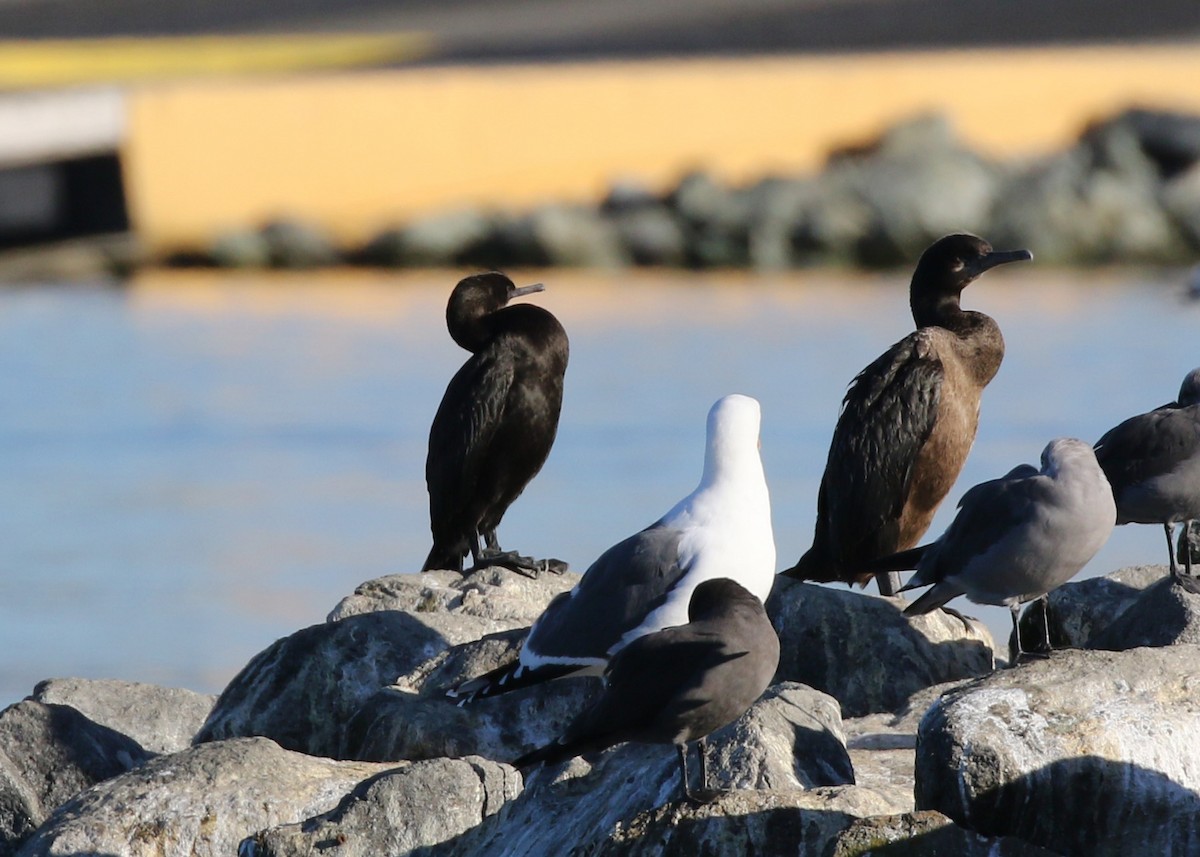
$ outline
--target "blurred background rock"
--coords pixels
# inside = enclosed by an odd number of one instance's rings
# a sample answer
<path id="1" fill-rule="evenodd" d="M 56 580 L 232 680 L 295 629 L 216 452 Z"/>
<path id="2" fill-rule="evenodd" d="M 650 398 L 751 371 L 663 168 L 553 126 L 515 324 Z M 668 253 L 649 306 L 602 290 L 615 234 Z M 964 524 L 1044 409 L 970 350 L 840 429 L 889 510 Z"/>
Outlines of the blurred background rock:
<path id="1" fill-rule="evenodd" d="M 119 274 L 150 263 L 297 268 L 344 264 L 395 266 L 643 265 L 772 270 L 811 265 L 895 266 L 910 262 L 931 239 L 950 230 L 977 230 L 998 244 L 1030 246 L 1041 261 L 1063 264 L 1132 263 L 1186 264 L 1200 258 L 1200 9 L 1193 0 L 968 3 L 955 0 L 767 0 L 748 6 L 705 0 L 611 0 L 583 5 L 537 0 L 450 2 L 380 0 L 162 3 L 149 0 L 2 0 L 0 9 L 0 278 L 14 280 Z"/>

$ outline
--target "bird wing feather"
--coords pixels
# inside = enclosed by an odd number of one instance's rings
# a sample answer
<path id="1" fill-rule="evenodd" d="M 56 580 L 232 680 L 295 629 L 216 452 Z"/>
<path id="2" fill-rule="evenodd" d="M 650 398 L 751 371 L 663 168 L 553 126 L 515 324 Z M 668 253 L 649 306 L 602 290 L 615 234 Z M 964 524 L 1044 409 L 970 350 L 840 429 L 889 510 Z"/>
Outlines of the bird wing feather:
<path id="1" fill-rule="evenodd" d="M 426 482 L 430 497 L 431 521 L 455 521 L 467 497 L 473 496 L 481 461 L 491 454 L 491 440 L 495 436 L 515 375 L 515 367 L 510 353 L 501 350 L 480 352 L 467 360 L 450 381 L 431 427 L 426 468 Z M 470 533 L 451 533 L 448 537 L 470 536 Z M 486 395 L 472 395 L 470 391 L 480 391 Z"/>
<path id="2" fill-rule="evenodd" d="M 1169 473 L 1183 460 L 1200 454 L 1200 406 L 1179 407 L 1166 406 L 1150 412 L 1129 418 L 1107 432 L 1095 445 L 1097 459 L 1114 489 L 1118 494 L 1123 488 Z"/>
<path id="3" fill-rule="evenodd" d="M 944 370 L 926 332 L 917 331 L 898 342 L 856 376 L 846 394 L 831 447 L 819 498 L 833 545 L 860 544 L 863 560 L 895 551 L 899 517 L 905 503 L 919 451 L 931 434 L 937 416 Z"/>

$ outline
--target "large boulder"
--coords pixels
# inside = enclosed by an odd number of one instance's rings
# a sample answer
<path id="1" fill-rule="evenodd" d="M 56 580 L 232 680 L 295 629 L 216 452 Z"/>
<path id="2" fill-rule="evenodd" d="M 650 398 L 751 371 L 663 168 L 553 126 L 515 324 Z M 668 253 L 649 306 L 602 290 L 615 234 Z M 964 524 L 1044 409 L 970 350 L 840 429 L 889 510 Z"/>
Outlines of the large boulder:
<path id="1" fill-rule="evenodd" d="M 475 851 L 448 850 L 437 854 L 487 854 L 492 856 L 561 853 L 616 854 L 820 853 L 833 836 L 856 818 L 891 812 L 891 801 L 873 790 L 852 785 L 777 789 L 766 788 L 764 780 L 748 780 L 747 788 L 729 792 L 714 802 L 697 808 L 683 800 L 677 754 L 672 747 L 626 744 L 599 754 L 590 763 L 584 758 L 526 774 L 526 790 L 501 813 L 482 824 Z M 698 773 L 693 749 L 690 770 L 695 787 Z M 742 771 L 725 771 L 721 776 L 742 779 Z"/>
<path id="2" fill-rule="evenodd" d="M 76 678 L 42 680 L 35 688 L 31 698 L 38 702 L 71 706 L 85 715 L 92 721 L 128 736 L 152 753 L 160 754 L 176 752 L 191 745 L 192 739 L 204 723 L 216 700 L 216 696 L 201 694 L 186 689 L 162 687 L 150 684 L 115 680 L 95 680 Z"/>
<path id="3" fill-rule="evenodd" d="M 447 647 L 445 637 L 412 615 L 395 610 L 347 617 L 341 621 L 312 626 L 275 642 L 251 660 L 225 688 L 195 739 L 197 743 L 237 737 L 267 736 L 286 748 L 314 755 L 336 757 L 345 725 L 367 699 L 398 677 Z"/>
<path id="4" fill-rule="evenodd" d="M 1191 854 L 1200 838 L 1200 719 L 1197 713 L 1196 688 L 1200 686 L 1200 646 L 1184 645 L 1120 652 L 1068 651 L 978 680 L 945 695 L 920 722 L 916 760 L 915 793 L 918 808 L 940 810 L 958 823 L 983 834 L 1013 836 L 1066 855 Z"/>
<path id="5" fill-rule="evenodd" d="M 1166 566 L 1151 565 L 1125 568 L 1110 574 L 1067 584 L 1050 594 L 1046 613 L 1051 644 L 1056 648 L 1088 648 L 1122 650 L 1146 646 L 1165 646 L 1180 642 L 1200 643 L 1200 597 L 1174 584 Z M 1035 644 L 1044 639 L 1041 610 L 1029 609 L 1021 617 L 1022 639 Z"/>
<path id="6" fill-rule="evenodd" d="M 991 214 L 990 239 L 998 245 L 1029 247 L 1040 262 L 1052 264 L 1157 262 L 1178 261 L 1188 257 L 1187 242 L 1174 220 L 1161 205 L 1162 179 L 1156 164 L 1143 150 L 1136 132 L 1126 124 L 1116 123 L 1091 127 L 1073 148 L 1035 163 L 1006 181 L 999 192 Z"/>
<path id="7" fill-rule="evenodd" d="M 475 756 L 508 761 L 555 738 L 599 694 L 600 680 L 594 677 L 567 679 L 476 701 L 465 708 L 435 692 L 426 697 L 394 686 L 384 689 L 371 698 L 346 726 L 340 757 L 380 761 Z"/>
<path id="8" fill-rule="evenodd" d="M 479 758 L 441 759 L 402 765 L 362 782 L 331 811 L 310 819 L 261 831 L 243 842 L 237 853 L 242 857 L 304 857 L 327 850 L 335 842 L 337 857 L 373 857 L 384 854 L 396 857 L 441 844 L 458 854 L 483 853 L 476 851 L 479 824 L 521 793 L 522 783 L 519 773 L 506 765 Z"/>
<path id="9" fill-rule="evenodd" d="M 385 230 L 372 239 L 362 251 L 363 260 L 375 264 L 393 266 L 447 267 L 461 264 L 476 246 L 486 241 L 493 226 L 494 216 L 486 212 L 472 209 L 464 209 L 437 213 L 416 219 L 403 227 Z"/>
<path id="10" fill-rule="evenodd" d="M 579 574 L 543 574 L 534 579 L 504 569 L 488 568 L 471 575 L 445 571 L 390 576 L 366 582 L 333 609 L 326 624 L 309 627 L 277 641 L 253 659 L 226 687 L 196 738 L 197 742 L 255 735 L 269 737 L 289 749 L 337 758 L 360 751 L 347 748 L 347 726 L 369 700 L 386 687 L 418 691 L 428 684 L 439 688 L 480 674 L 516 657 L 528 627 L 554 596 L 572 587 Z M 349 743 L 361 744 L 361 735 Z"/>
<path id="11" fill-rule="evenodd" d="M 117 854 L 129 857 L 160 857 L 183 854 L 195 857 L 225 857 L 236 853 L 239 843 L 257 830 L 308 818 L 331 809 L 362 780 L 380 774 L 389 767 L 361 762 L 334 762 L 287 751 L 262 738 L 211 743 L 157 759 L 123 775 L 94 786 L 61 806 L 21 849 L 21 857 L 72 854 Z"/>
<path id="12" fill-rule="evenodd" d="M 584 206 L 544 205 L 528 214 L 528 228 L 535 246 L 534 257 L 530 261 L 556 267 L 618 268 L 627 265 L 630 260 L 622 245 L 619 232 L 611 222 L 593 209 Z"/>
<path id="13" fill-rule="evenodd" d="M 865 206 L 868 216 L 854 247 L 858 262 L 871 267 L 911 265 L 929 244 L 946 234 L 957 232 L 986 232 L 989 214 L 999 183 L 999 170 L 958 141 L 946 116 L 939 114 L 925 114 L 895 125 L 875 140 L 836 153 L 821 181 L 839 184 Z"/>
<path id="14" fill-rule="evenodd" d="M 919 724 L 927 710 L 947 692 L 963 685 L 968 679 L 922 689 L 916 693 L 896 712 L 882 712 L 844 720 L 847 749 L 853 766 L 856 783 L 892 797 L 892 812 L 898 814 L 914 811 L 913 787 L 916 743 Z"/>
<path id="15" fill-rule="evenodd" d="M 685 264 L 699 268 L 744 267 L 748 261 L 749 198 L 745 193 L 721 184 L 708 173 L 701 171 L 694 171 L 684 175 L 668 197 L 668 204 L 681 226 L 685 241 Z"/>
<path id="16" fill-rule="evenodd" d="M 1166 576 L 1167 567 L 1150 565 L 1124 568 L 1110 574 L 1067 583 L 1049 594 L 1046 610 L 1050 641 L 1054 648 L 1089 648 L 1096 637 L 1137 600 L 1145 589 Z M 1020 621 L 1022 638 L 1031 648 L 1044 638 L 1041 610 L 1030 608 L 1023 612 Z"/>
<path id="17" fill-rule="evenodd" d="M 1146 588 L 1136 600 L 1091 640 L 1092 648 L 1118 651 L 1147 646 L 1152 647 L 1168 646 L 1180 643 L 1200 644 L 1200 594 L 1190 592 L 1168 575 Z"/>
<path id="18" fill-rule="evenodd" d="M 338 603 L 328 616 L 330 622 L 365 613 L 385 611 L 401 611 L 413 614 L 418 620 L 427 621 L 432 615 L 445 613 L 492 621 L 496 627 L 488 633 L 530 626 L 538 617 L 552 598 L 577 584 L 582 575 L 570 571 L 561 574 L 543 573 L 535 578 L 498 567 L 490 567 L 468 575 L 448 570 L 440 570 L 411 574 L 394 574 L 364 582 Z M 454 644 L 468 641 L 455 639 Z"/>
<path id="19" fill-rule="evenodd" d="M 905 617 L 902 611 L 907 602 L 899 598 L 884 598 L 850 590 L 799 582 L 780 576 L 766 605 L 780 639 L 781 655 L 776 681 L 796 681 L 826 692 L 838 700 L 846 718 L 899 709 L 918 689 L 988 673 L 994 668 L 994 651 L 990 634 L 982 623 L 951 611 L 936 611 L 925 616 Z"/>
<path id="20" fill-rule="evenodd" d="M 26 700 L 9 707 L 0 714 L 0 857 L 8 857 L 61 805 L 86 788 L 126 772 L 152 758 L 136 741 L 109 728 L 95 723 L 74 708 Z"/>

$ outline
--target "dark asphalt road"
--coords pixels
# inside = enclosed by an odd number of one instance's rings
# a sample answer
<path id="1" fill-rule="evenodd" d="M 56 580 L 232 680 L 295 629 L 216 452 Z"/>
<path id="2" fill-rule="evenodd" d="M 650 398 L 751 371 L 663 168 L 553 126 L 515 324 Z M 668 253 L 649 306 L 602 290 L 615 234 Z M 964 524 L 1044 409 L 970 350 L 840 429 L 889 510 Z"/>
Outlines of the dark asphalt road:
<path id="1" fill-rule="evenodd" d="M 0 38 L 36 38 L 279 32 L 420 30 L 433 34 L 437 47 L 433 62 L 813 52 L 1018 45 L 1200 40 L 1200 0 L 821 0 L 757 0 L 751 4 L 721 0 L 335 0 L 0 0 Z"/>

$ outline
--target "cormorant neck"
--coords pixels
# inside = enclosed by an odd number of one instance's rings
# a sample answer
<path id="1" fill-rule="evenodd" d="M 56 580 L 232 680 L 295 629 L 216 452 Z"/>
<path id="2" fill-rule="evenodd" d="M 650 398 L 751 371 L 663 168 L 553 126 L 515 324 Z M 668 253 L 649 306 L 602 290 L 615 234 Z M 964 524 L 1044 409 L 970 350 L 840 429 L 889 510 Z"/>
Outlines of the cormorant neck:
<path id="1" fill-rule="evenodd" d="M 461 347 L 470 352 L 475 353 L 485 347 L 491 337 L 490 313 L 479 313 L 470 315 L 461 315 L 448 320 L 448 329 L 453 340 Z"/>
<path id="2" fill-rule="evenodd" d="M 910 294 L 910 308 L 917 328 L 937 326 L 953 330 L 962 325 L 966 315 L 961 307 L 960 294 L 956 292 L 946 293 L 923 294 L 913 290 Z"/>

